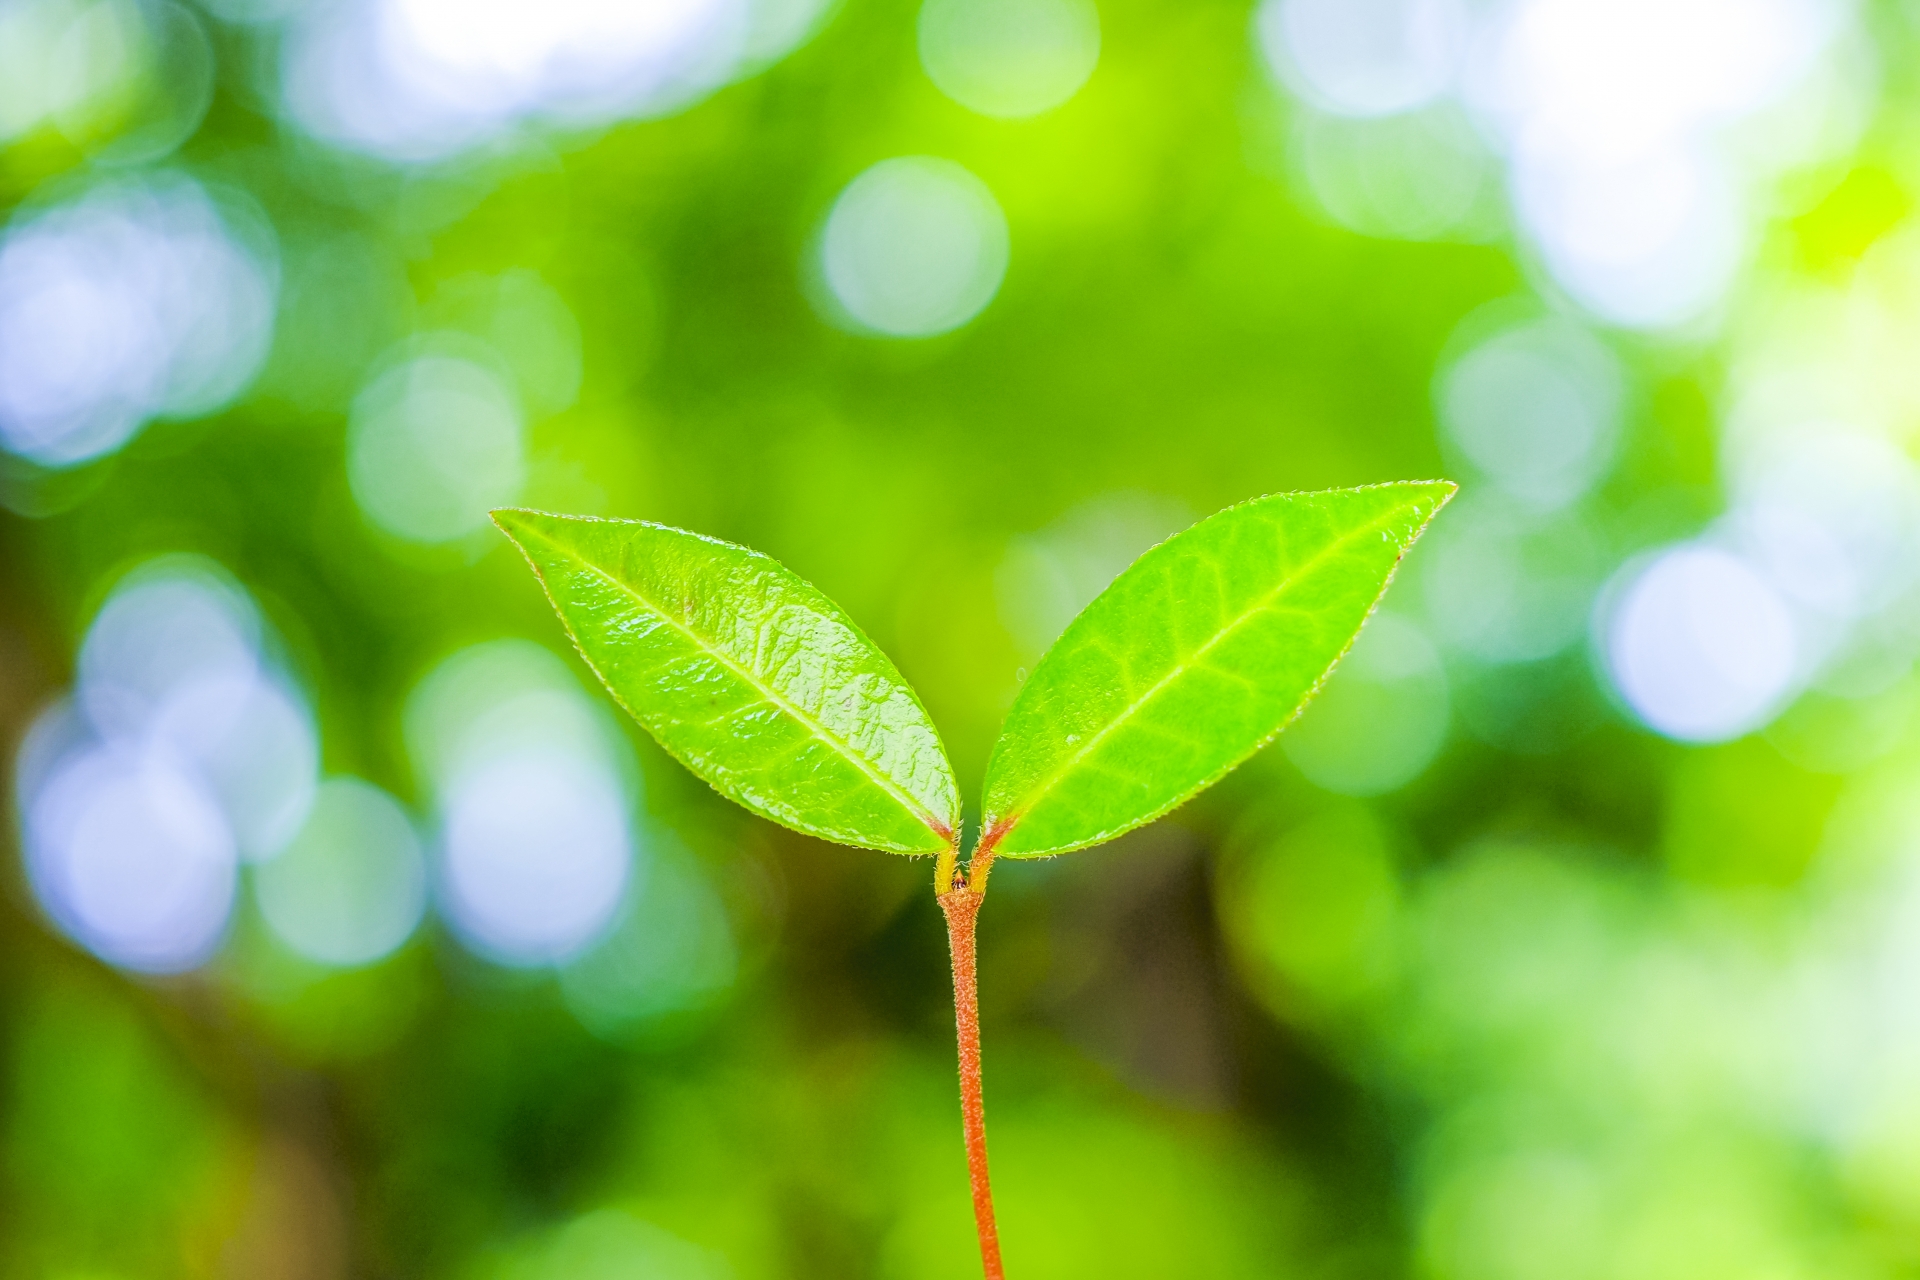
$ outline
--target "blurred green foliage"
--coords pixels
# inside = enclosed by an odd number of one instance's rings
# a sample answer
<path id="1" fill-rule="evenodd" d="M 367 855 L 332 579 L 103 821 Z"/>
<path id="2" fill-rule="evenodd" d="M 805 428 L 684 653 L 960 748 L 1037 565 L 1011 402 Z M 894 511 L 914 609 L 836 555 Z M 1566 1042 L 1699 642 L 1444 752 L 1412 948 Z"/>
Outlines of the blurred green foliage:
<path id="1" fill-rule="evenodd" d="M 971 797 L 1004 712 L 1047 637 L 1131 556 L 1186 522 L 1256 494 L 1438 475 L 1455 468 L 1436 435 L 1436 377 L 1489 317 L 1567 308 L 1517 231 L 1413 243 L 1343 229 L 1304 191 L 1288 141 L 1300 110 L 1260 64 L 1246 3 L 1101 2 L 1099 66 L 1069 102 L 1027 121 L 982 117 L 943 96 L 920 68 L 911 3 L 849 0 L 779 65 L 662 119 L 520 133 L 438 164 L 396 165 L 322 146 L 280 115 L 271 81 L 277 29 L 201 13 L 217 73 L 205 123 L 164 163 L 250 198 L 278 246 L 274 345 L 252 388 L 221 413 L 152 423 L 116 454 L 61 471 L 0 457 L 0 723 L 10 744 L 74 680 L 77 646 L 123 572 L 160 554 L 198 553 L 235 575 L 265 616 L 271 654 L 313 705 L 325 773 L 363 776 L 428 814 L 438 783 L 405 734 L 407 699 L 449 654 L 508 636 L 558 646 L 550 612 L 511 548 L 489 530 L 426 546 L 382 530 L 355 500 L 348 444 L 362 389 L 427 343 L 486 343 L 527 411 L 526 505 L 660 521 L 764 549 L 843 605 L 923 695 Z M 1855 146 L 1779 177 L 1721 331 L 1604 336 L 1628 372 L 1619 460 L 1564 531 L 1514 545 L 1583 584 L 1564 636 L 1511 661 L 1435 640 L 1436 569 L 1414 552 L 1378 645 L 1285 750 L 1268 751 L 1193 805 L 1101 852 L 1002 869 L 980 930 L 988 1109 L 1008 1266 L 1017 1277 L 1441 1277 L 1454 1280 L 1909 1276 L 1920 1266 L 1920 1037 L 1914 1033 L 1912 655 L 1875 689 L 1810 692 L 1763 732 L 1694 747 L 1640 729 L 1598 673 L 1586 622 L 1598 580 L 1638 552 L 1705 529 L 1724 503 L 1720 434 L 1737 341 L 1813 288 L 1845 288 L 1911 230 L 1913 15 L 1887 3 L 1862 9 L 1856 39 L 1884 72 Z M 38 905 L 18 857 L 0 903 L 0 1276 L 58 1280 L 383 1276 L 486 1280 L 973 1276 L 943 943 L 925 864 L 813 843 L 730 808 L 623 723 L 606 769 L 639 778 L 636 824 L 657 890 L 591 963 L 513 968 L 477 956 L 437 914 L 378 964 L 335 971 L 290 953 L 244 891 L 217 958 L 169 978 L 118 971 L 67 941 Z M 822 320 L 815 244 L 837 193 L 874 162 L 903 154 L 955 159 L 992 189 L 1011 235 L 1005 282 L 978 318 L 940 337 L 888 341 Z M 104 173 L 114 113 L 0 143 L 0 201 L 22 221 Z"/>

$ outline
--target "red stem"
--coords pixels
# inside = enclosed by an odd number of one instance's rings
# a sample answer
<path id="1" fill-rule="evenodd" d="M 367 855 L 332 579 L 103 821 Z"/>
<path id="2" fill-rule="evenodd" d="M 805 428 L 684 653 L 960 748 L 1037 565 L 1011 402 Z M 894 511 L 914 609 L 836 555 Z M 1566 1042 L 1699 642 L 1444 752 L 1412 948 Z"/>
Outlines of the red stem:
<path id="1" fill-rule="evenodd" d="M 975 924 L 984 886 L 984 868 L 976 857 L 978 886 L 962 885 L 936 895 L 947 922 L 953 973 L 963 1123 L 976 1225 L 986 1280 L 1005 1280 L 991 1196 L 988 1168 L 983 1102 L 976 966 Z"/>

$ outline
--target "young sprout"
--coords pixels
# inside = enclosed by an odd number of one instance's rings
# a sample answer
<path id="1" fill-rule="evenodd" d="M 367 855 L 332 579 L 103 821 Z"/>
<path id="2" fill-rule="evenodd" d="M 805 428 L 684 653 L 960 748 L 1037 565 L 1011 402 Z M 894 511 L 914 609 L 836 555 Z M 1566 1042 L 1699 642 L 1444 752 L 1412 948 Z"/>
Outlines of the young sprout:
<path id="1" fill-rule="evenodd" d="M 581 654 L 617 701 L 676 758 L 728 798 L 779 824 L 831 842 L 935 859 L 934 894 L 946 920 L 952 965 L 964 1134 L 983 1269 L 989 1280 L 1004 1280 L 986 1158 L 974 929 L 995 861 L 1051 856 L 1100 844 L 1167 813 L 1244 761 L 1290 723 L 1352 643 L 1409 548 L 1456 488 L 1435 480 L 1270 496 L 1229 508 L 1150 549 L 1075 618 L 1022 685 L 988 761 L 980 836 L 963 864 L 960 797 L 952 767 L 926 709 L 890 661 L 830 599 L 765 554 L 658 524 L 501 509 L 493 519 L 524 553 Z"/>

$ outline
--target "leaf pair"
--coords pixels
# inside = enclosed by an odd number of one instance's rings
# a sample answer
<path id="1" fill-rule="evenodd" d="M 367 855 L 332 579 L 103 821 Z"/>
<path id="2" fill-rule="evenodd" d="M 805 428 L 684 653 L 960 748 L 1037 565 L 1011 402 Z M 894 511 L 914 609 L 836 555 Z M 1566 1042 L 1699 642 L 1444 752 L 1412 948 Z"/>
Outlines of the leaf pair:
<path id="1" fill-rule="evenodd" d="M 1455 489 L 1445 481 L 1271 496 L 1225 510 L 1148 551 L 1074 620 L 1020 689 L 987 768 L 982 845 L 1003 856 L 1045 856 L 1097 844 L 1162 815 L 1225 774 L 1280 732 L 1329 673 L 1383 593 L 1400 558 Z M 936 854 L 957 846 L 961 805 L 953 771 L 926 710 L 887 657 L 821 592 L 760 552 L 652 523 L 501 510 L 493 518 L 524 552 L 581 653 L 618 701 L 673 755 L 726 796 L 778 823 L 834 842 L 910 854 Z"/>

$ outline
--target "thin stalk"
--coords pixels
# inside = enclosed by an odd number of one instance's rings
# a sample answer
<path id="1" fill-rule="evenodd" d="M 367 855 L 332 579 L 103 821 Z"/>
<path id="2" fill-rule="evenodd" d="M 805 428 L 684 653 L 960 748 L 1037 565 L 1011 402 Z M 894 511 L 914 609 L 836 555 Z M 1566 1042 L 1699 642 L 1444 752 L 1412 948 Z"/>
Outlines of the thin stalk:
<path id="1" fill-rule="evenodd" d="M 953 973 L 963 1125 L 976 1226 L 986 1280 L 1005 1280 L 992 1201 L 988 1167 L 983 1100 L 976 964 L 975 926 L 992 853 L 977 853 L 964 878 L 957 875 L 949 859 L 941 859 L 937 898 L 946 919 Z"/>

